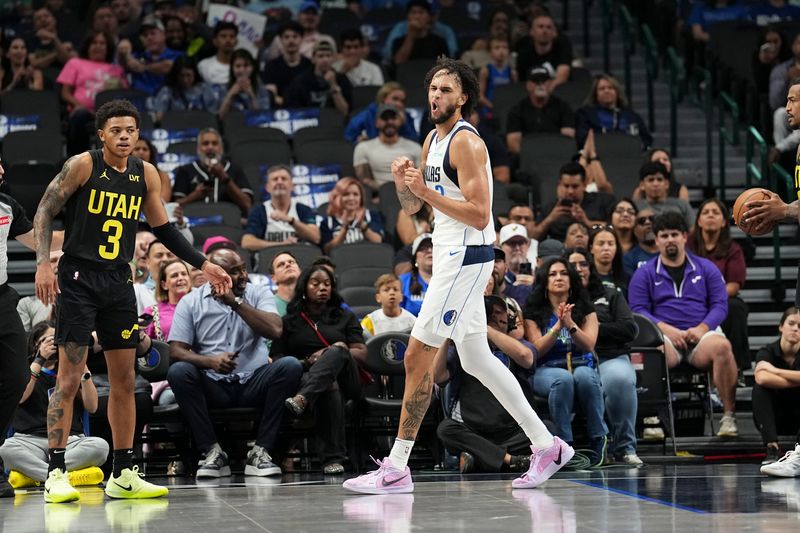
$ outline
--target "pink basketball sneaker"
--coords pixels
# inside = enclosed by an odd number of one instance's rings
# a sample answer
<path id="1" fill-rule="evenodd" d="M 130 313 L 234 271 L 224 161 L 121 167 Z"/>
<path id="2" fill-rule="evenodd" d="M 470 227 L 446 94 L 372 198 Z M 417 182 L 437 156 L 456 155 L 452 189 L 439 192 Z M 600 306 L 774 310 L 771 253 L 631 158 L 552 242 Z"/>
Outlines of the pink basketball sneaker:
<path id="1" fill-rule="evenodd" d="M 409 467 L 402 470 L 393 467 L 387 457 L 382 461 L 378 461 L 373 458 L 373 460 L 379 467 L 378 469 L 348 480 L 343 483 L 344 488 L 354 492 L 368 494 L 412 493 L 414 488 Z"/>
<path id="2" fill-rule="evenodd" d="M 556 436 L 553 445 L 547 448 L 538 449 L 531 447 L 533 453 L 530 462 L 530 466 L 527 472 L 512 482 L 512 488 L 535 488 L 542 484 L 564 466 L 574 455 L 574 449 Z"/>

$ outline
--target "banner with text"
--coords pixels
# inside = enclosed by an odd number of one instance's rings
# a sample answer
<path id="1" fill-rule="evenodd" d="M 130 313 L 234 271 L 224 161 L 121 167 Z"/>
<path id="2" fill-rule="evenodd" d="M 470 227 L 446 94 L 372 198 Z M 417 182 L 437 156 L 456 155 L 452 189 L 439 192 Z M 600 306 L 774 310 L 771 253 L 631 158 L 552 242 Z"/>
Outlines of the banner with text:
<path id="1" fill-rule="evenodd" d="M 320 108 L 300 108 L 295 109 L 257 110 L 245 111 L 245 125 L 253 127 L 270 127 L 279 129 L 290 136 L 297 130 L 308 127 L 315 127 L 319 126 L 320 116 Z"/>
<path id="2" fill-rule="evenodd" d="M 211 4 L 208 10 L 207 23 L 212 29 L 219 21 L 232 22 L 238 27 L 238 37 L 237 48 L 243 48 L 247 50 L 255 57 L 257 57 L 258 49 L 267 21 L 267 17 L 262 15 L 234 7 L 217 4 Z"/>
<path id="3" fill-rule="evenodd" d="M 340 166 L 336 164 L 322 166 L 304 165 L 295 165 L 291 166 L 293 178 L 293 189 L 292 196 L 298 202 L 306 205 L 315 209 L 329 201 L 329 195 L 340 177 Z M 262 179 L 266 174 L 268 165 L 260 165 L 260 172 Z M 269 199 L 269 194 L 262 189 L 262 198 Z"/>

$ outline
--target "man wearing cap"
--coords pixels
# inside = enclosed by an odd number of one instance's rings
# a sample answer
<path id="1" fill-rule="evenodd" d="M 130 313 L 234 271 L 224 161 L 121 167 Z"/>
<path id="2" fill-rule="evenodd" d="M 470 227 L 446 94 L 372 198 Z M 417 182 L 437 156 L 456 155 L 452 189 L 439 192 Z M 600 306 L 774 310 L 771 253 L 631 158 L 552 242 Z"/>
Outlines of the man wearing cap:
<path id="1" fill-rule="evenodd" d="M 213 30 L 213 38 L 212 42 L 216 50 L 215 55 L 206 58 L 200 61 L 197 66 L 199 74 L 204 81 L 211 84 L 224 85 L 228 83 L 230 75 L 230 65 L 232 56 L 238 41 L 238 28 L 234 23 L 227 21 L 220 21 L 215 26 Z"/>
<path id="2" fill-rule="evenodd" d="M 297 76 L 290 85 L 286 92 L 286 107 L 327 107 L 336 109 L 344 116 L 348 115 L 352 102 L 352 85 L 345 75 L 337 73 L 332 67 L 334 59 L 335 49 L 326 41 L 320 41 L 315 46 L 312 58 L 314 69 Z"/>
<path id="3" fill-rule="evenodd" d="M 405 119 L 405 113 L 390 103 L 383 103 L 378 108 L 378 113 L 375 123 L 379 133 L 377 137 L 357 144 L 353 154 L 353 163 L 356 176 L 366 186 L 374 190 L 379 189 L 384 183 L 394 183 L 390 167 L 393 160 L 398 157 L 405 156 L 418 165 L 422 148 L 417 142 L 409 140 L 400 136 L 400 130 Z"/>
<path id="4" fill-rule="evenodd" d="M 184 54 L 167 47 L 164 26 L 158 18 L 150 16 L 141 21 L 140 34 L 144 47 L 144 52 L 133 54 L 131 42 L 127 40 L 121 41 L 117 48 L 118 61 L 131 75 L 133 89 L 139 90 L 153 97 L 163 86 L 167 75 L 171 69 L 175 59 Z"/>
<path id="5" fill-rule="evenodd" d="M 572 46 L 568 38 L 564 35 L 559 35 L 554 19 L 548 13 L 542 12 L 532 20 L 528 37 L 520 39 L 515 47 L 517 54 L 517 66 L 518 72 L 529 72 L 533 67 L 542 66 L 549 70 L 553 78 L 549 83 L 548 89 L 552 91 L 555 87 L 565 82 L 569 79 L 572 57 Z"/>
<path id="6" fill-rule="evenodd" d="M 551 72 L 543 66 L 535 66 L 527 74 L 526 88 L 528 95 L 511 108 L 508 113 L 506 125 L 506 139 L 509 151 L 515 155 L 520 152 L 522 136 L 532 133 L 556 133 L 575 138 L 575 116 L 573 111 L 567 103 L 557 97 L 552 95 L 549 86 L 552 79 Z"/>
<path id="7" fill-rule="evenodd" d="M 529 239 L 525 226 L 518 224 L 508 224 L 501 228 L 498 241 L 504 253 L 505 258 L 506 270 L 503 274 L 506 287 L 503 294 L 514 298 L 523 308 L 534 279 L 533 273 L 528 255 L 532 243 L 536 248 L 537 242 Z"/>
<path id="8" fill-rule="evenodd" d="M 431 4 L 424 0 L 410 0 L 407 4 L 407 24 L 405 34 L 396 36 L 392 41 L 387 38 L 387 42 L 391 43 L 391 62 L 396 65 L 415 59 L 434 59 L 443 55 L 447 56 L 451 53 L 446 42 L 442 37 L 431 31 L 433 14 Z"/>
<path id="9" fill-rule="evenodd" d="M 402 287 L 402 297 L 401 307 L 417 316 L 421 308 L 432 274 L 433 259 L 432 254 L 432 235 L 428 233 L 422 233 L 416 237 L 411 246 L 411 271 L 399 276 Z"/>
<path id="10" fill-rule="evenodd" d="M 656 215 L 671 211 L 678 212 L 685 220 L 689 228 L 694 228 L 695 213 L 688 201 L 668 195 L 670 185 L 669 172 L 663 164 L 655 161 L 647 161 L 640 168 L 639 175 L 644 198 L 635 200 L 636 206 L 640 210 L 647 208 L 652 209 Z"/>
<path id="11" fill-rule="evenodd" d="M 655 213 L 651 208 L 646 208 L 638 211 L 633 230 L 637 242 L 623 257 L 623 267 L 626 273 L 631 275 L 641 266 L 651 259 L 657 256 L 659 252 L 655 240 L 655 235 L 652 228 L 652 225 L 655 218 Z"/>

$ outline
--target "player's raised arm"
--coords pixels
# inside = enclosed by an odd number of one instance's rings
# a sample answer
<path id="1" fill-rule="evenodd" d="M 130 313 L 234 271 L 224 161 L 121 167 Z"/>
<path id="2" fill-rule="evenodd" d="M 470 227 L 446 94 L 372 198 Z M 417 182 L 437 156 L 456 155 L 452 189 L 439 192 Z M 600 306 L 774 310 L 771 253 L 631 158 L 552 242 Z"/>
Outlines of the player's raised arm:
<path id="1" fill-rule="evenodd" d="M 72 157 L 66 161 L 58 175 L 51 181 L 43 195 L 33 220 L 34 234 L 36 242 L 37 269 L 35 279 L 35 288 L 37 297 L 46 305 L 54 303 L 56 294 L 58 290 L 56 278 L 50 263 L 50 252 L 53 238 L 52 231 L 52 221 L 60 212 L 68 200 L 88 179 L 91 174 L 92 166 L 91 156 L 86 152 Z"/>
<path id="2" fill-rule="evenodd" d="M 398 198 L 405 213 L 409 215 L 413 215 L 421 209 L 423 202 L 420 198 L 411 191 L 405 181 L 405 171 L 410 168 L 414 168 L 413 163 L 407 156 L 399 156 L 391 163 L 391 171 L 395 182 Z M 431 138 L 435 130 L 429 133 L 424 143 L 420 159 L 420 169 L 425 168 L 425 164 L 430 143 Z"/>
<path id="3" fill-rule="evenodd" d="M 218 265 L 208 262 L 204 256 L 191 245 L 169 221 L 161 197 L 161 190 L 160 177 L 154 166 L 147 162 L 143 162 L 147 190 L 143 204 L 143 210 L 154 235 L 171 251 L 181 259 L 204 272 L 217 293 L 224 293 L 232 287 L 232 282 L 228 274 Z"/>

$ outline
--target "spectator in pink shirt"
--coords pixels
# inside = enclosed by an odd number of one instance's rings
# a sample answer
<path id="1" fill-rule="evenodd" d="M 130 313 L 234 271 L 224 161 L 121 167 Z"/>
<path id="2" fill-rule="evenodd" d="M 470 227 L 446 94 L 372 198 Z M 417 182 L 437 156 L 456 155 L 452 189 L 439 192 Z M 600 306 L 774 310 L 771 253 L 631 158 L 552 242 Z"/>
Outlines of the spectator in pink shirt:
<path id="1" fill-rule="evenodd" d="M 128 87 L 124 70 L 118 65 L 111 64 L 114 54 L 112 40 L 103 32 L 93 31 L 84 39 L 78 56 L 69 60 L 62 69 L 56 81 L 61 85 L 60 94 L 69 111 L 67 147 L 69 156 L 89 150 L 90 130 L 94 115 L 96 95 L 103 90 Z"/>

